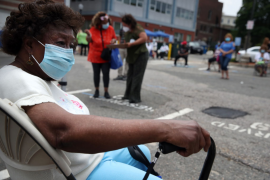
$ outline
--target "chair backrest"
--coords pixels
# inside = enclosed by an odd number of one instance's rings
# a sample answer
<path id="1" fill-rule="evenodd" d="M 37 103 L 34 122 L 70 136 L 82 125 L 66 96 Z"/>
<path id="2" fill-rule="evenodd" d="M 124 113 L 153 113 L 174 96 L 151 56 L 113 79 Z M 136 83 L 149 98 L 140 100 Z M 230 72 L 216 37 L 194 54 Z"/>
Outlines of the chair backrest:
<path id="1" fill-rule="evenodd" d="M 12 167 L 20 170 L 29 171 L 39 171 L 51 169 L 57 169 L 61 171 L 65 177 L 69 180 L 74 180 L 75 178 L 72 173 L 70 167 L 69 167 L 71 163 L 64 153 L 62 151 L 54 149 L 47 141 L 41 133 L 37 129 L 32 122 L 25 112 L 21 110 L 14 104 L 10 100 L 0 98 L 0 156 L 2 160 L 6 163 L 7 167 Z"/>

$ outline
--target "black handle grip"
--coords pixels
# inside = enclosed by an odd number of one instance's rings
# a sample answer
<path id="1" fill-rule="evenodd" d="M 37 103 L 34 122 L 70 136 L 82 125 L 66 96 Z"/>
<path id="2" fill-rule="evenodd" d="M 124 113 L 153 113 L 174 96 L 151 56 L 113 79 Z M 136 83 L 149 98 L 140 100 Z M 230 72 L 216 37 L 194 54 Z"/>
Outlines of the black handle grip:
<path id="1" fill-rule="evenodd" d="M 164 154 L 166 154 L 176 151 L 184 151 L 187 149 L 179 147 L 166 142 L 161 142 L 160 144 L 159 142 L 159 147 L 160 151 Z"/>
<path id="2" fill-rule="evenodd" d="M 204 165 L 201 172 L 199 179 L 200 180 L 208 180 L 214 161 L 216 154 L 216 148 L 214 140 L 211 137 L 211 145 L 208 151 L 207 156 L 205 160 Z M 164 142 L 160 142 L 162 143 L 159 143 L 159 147 L 160 151 L 164 154 L 167 154 L 176 151 L 185 151 L 185 148 L 178 147 L 169 143 Z"/>

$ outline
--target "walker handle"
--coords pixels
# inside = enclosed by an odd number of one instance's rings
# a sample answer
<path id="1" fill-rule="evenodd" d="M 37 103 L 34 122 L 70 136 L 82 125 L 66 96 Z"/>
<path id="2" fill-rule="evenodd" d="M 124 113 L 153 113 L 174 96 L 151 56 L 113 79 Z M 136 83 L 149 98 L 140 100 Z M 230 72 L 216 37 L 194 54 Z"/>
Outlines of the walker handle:
<path id="1" fill-rule="evenodd" d="M 210 137 L 211 139 L 211 145 L 208 151 L 207 156 L 204 163 L 199 179 L 200 180 L 208 180 L 208 176 L 209 177 L 216 154 L 216 148 L 214 140 Z M 184 151 L 187 149 L 179 147 L 178 147 L 169 143 L 164 142 L 160 142 L 162 143 L 159 143 L 159 148 L 160 150 L 163 154 L 167 154 L 176 151 Z"/>

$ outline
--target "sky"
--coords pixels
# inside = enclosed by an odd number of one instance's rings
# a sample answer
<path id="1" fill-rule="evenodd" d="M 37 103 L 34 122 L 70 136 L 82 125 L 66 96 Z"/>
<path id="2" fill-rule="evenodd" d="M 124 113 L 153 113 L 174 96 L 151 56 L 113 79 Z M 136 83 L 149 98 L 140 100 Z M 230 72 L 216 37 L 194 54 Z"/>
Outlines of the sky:
<path id="1" fill-rule="evenodd" d="M 236 16 L 238 11 L 239 11 L 242 5 L 242 0 L 220 0 L 218 1 L 223 3 L 223 13 L 226 15 Z"/>

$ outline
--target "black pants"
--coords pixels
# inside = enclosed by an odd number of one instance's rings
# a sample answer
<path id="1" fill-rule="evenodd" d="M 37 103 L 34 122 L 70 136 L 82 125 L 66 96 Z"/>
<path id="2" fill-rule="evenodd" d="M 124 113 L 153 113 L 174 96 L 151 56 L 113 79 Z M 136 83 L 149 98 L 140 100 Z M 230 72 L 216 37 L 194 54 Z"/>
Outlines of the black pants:
<path id="1" fill-rule="evenodd" d="M 141 87 L 143 80 L 144 74 L 146 69 L 149 56 L 148 52 L 146 52 L 141 54 L 140 54 L 135 63 L 131 64 L 129 62 L 129 68 L 128 72 L 127 77 L 126 89 L 124 97 L 125 99 L 129 99 L 131 101 L 140 102 L 141 100 L 140 91 L 141 93 Z"/>
<path id="2" fill-rule="evenodd" d="M 80 44 L 81 48 L 80 56 L 81 55 L 82 57 L 83 53 L 85 57 L 87 54 L 86 52 L 88 48 L 88 45 Z M 84 50 L 84 54 L 83 52 Z"/>
<path id="3" fill-rule="evenodd" d="M 110 70 L 110 64 L 109 62 L 107 63 L 92 63 L 92 65 L 94 73 L 94 81 L 95 87 L 99 87 L 100 79 L 100 71 L 102 71 L 103 77 L 103 79 L 104 87 L 107 88 L 109 87 L 109 83 L 110 77 L 109 78 Z"/>
<path id="4" fill-rule="evenodd" d="M 166 54 L 166 52 L 162 52 L 159 54 L 161 58 L 162 60 Z"/>
<path id="5" fill-rule="evenodd" d="M 189 65 L 187 64 L 188 62 L 188 56 L 177 55 L 175 58 L 174 66 L 175 65 L 176 67 L 177 61 L 179 58 L 184 58 L 185 60 L 185 65 Z"/>
<path id="6" fill-rule="evenodd" d="M 211 63 L 216 61 L 216 57 L 213 57 L 209 59 L 208 62 Z"/>

